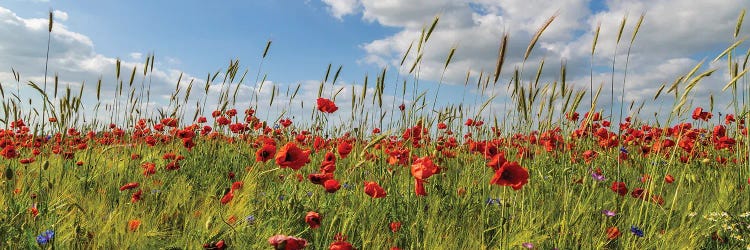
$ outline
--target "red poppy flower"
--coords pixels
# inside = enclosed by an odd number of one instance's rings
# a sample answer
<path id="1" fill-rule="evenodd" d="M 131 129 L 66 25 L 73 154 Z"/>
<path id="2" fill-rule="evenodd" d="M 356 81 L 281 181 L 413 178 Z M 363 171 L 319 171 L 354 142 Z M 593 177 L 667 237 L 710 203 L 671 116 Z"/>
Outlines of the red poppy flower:
<path id="1" fill-rule="evenodd" d="M 386 196 L 386 194 L 385 190 L 376 183 L 374 182 L 369 182 L 365 181 L 364 184 L 365 184 L 364 191 L 365 193 L 373 198 L 381 198 Z"/>
<path id="2" fill-rule="evenodd" d="M 392 232 L 394 233 L 398 232 L 401 227 L 401 222 L 395 221 L 393 222 L 391 222 L 389 226 Z"/>
<path id="3" fill-rule="evenodd" d="M 507 161 L 504 156 L 504 153 L 497 153 L 499 154 L 495 154 L 487 164 L 487 166 L 491 167 L 492 169 L 496 171 Z"/>
<path id="4" fill-rule="evenodd" d="M 336 169 L 336 167 L 335 162 L 324 161 L 321 166 L 320 171 L 323 173 L 333 173 Z"/>
<path id="5" fill-rule="evenodd" d="M 735 116 L 732 114 L 727 114 L 725 118 L 725 124 L 729 125 L 734 122 L 735 122 Z"/>
<path id="6" fill-rule="evenodd" d="M 137 231 L 140 226 L 142 221 L 135 219 L 128 221 L 128 230 L 132 232 Z"/>
<path id="7" fill-rule="evenodd" d="M 329 179 L 324 182 L 323 185 L 327 193 L 334 193 L 341 188 L 341 186 L 337 180 L 333 179 Z"/>
<path id="8" fill-rule="evenodd" d="M 119 191 L 124 191 L 126 190 L 133 189 L 139 186 L 139 183 L 135 182 L 131 182 L 133 183 L 128 183 L 120 187 Z"/>
<path id="9" fill-rule="evenodd" d="M 317 107 L 319 111 L 326 113 L 333 113 L 338 110 L 338 108 L 335 104 L 335 103 L 328 99 L 324 98 L 318 98 L 317 101 Z"/>
<path id="10" fill-rule="evenodd" d="M 184 138 L 183 140 L 182 138 L 183 144 L 183 146 L 190 152 L 195 145 L 195 144 L 192 139 L 193 138 Z"/>
<path id="11" fill-rule="evenodd" d="M 269 238 L 268 241 L 276 250 L 299 250 L 304 248 L 309 244 L 305 239 L 291 236 L 281 235 L 276 235 Z"/>
<path id="12" fill-rule="evenodd" d="M 257 151 L 256 152 L 256 161 L 259 162 L 265 162 L 273 158 L 273 157 L 276 152 L 276 147 L 273 145 L 269 144 L 265 144 Z"/>
<path id="13" fill-rule="evenodd" d="M 333 179 L 333 174 L 331 173 L 317 173 L 315 174 L 309 174 L 308 177 L 311 183 L 318 185 L 323 185 L 325 181 L 332 179 Z"/>
<path id="14" fill-rule="evenodd" d="M 348 155 L 352 150 L 352 145 L 347 141 L 342 141 L 342 142 L 338 144 L 337 149 L 339 155 L 342 159 L 347 157 Z"/>
<path id="15" fill-rule="evenodd" d="M 225 194 L 220 200 L 220 201 L 222 204 L 226 204 L 230 202 L 234 197 L 233 191 L 231 190 Z"/>
<path id="16" fill-rule="evenodd" d="M 324 155 L 323 163 L 329 162 L 334 163 L 335 163 L 336 159 L 336 157 L 334 153 L 330 152 L 326 152 L 325 157 Z"/>
<path id="17" fill-rule="evenodd" d="M 611 190 L 617 193 L 621 196 L 625 196 L 628 192 L 628 190 L 625 183 L 623 182 L 613 182 L 611 188 Z"/>
<path id="18" fill-rule="evenodd" d="M 155 174 L 156 171 L 155 164 L 150 162 L 146 162 L 141 165 L 141 166 L 144 170 L 143 171 L 143 175 L 147 177 L 148 176 Z"/>
<path id="19" fill-rule="evenodd" d="M 285 128 L 290 126 L 293 123 L 292 120 L 288 119 L 283 119 L 279 121 L 281 125 Z"/>
<path id="20" fill-rule="evenodd" d="M 131 202 L 134 203 L 140 201 L 142 198 L 142 190 L 140 189 L 134 193 L 133 194 L 131 197 Z"/>
<path id="21" fill-rule="evenodd" d="M 441 122 L 439 124 L 438 122 L 437 128 L 443 130 L 441 129 L 446 129 L 447 127 L 447 125 L 445 123 Z"/>
<path id="22" fill-rule="evenodd" d="M 353 246 L 348 242 L 344 241 L 336 241 L 330 244 L 332 245 L 329 246 L 329 250 L 354 250 Z"/>
<path id="23" fill-rule="evenodd" d="M 516 190 L 520 189 L 528 182 L 529 174 L 527 169 L 522 167 L 516 162 L 505 162 L 495 173 L 493 177 L 490 182 L 490 184 L 494 184 L 502 186 L 509 186 Z"/>
<path id="24" fill-rule="evenodd" d="M 307 214 L 305 217 L 305 222 L 313 229 L 320 227 L 321 220 L 320 215 L 320 214 L 316 212 L 311 211 L 307 213 Z"/>
<path id="25" fill-rule="evenodd" d="M 609 240 L 613 240 L 618 238 L 621 234 L 621 233 L 617 227 L 609 227 L 606 231 L 607 237 Z"/>
<path id="26" fill-rule="evenodd" d="M 276 163 L 282 168 L 286 168 L 288 167 L 294 170 L 298 170 L 308 162 L 309 162 L 309 152 L 310 151 L 306 152 L 297 147 L 296 143 L 290 142 L 283 147 L 277 153 L 275 157 Z"/>
<path id="27" fill-rule="evenodd" d="M 15 158 L 19 156 L 18 152 L 16 151 L 16 147 L 13 145 L 7 145 L 0 151 L 0 155 L 1 155 L 7 159 L 11 159 Z"/>
<path id="28" fill-rule="evenodd" d="M 464 125 L 469 126 L 473 126 L 475 125 L 475 121 L 473 119 L 469 118 L 470 119 L 467 119 L 465 123 L 464 124 Z"/>
<path id="29" fill-rule="evenodd" d="M 570 112 L 565 114 L 566 118 L 567 119 L 571 121 L 575 121 L 574 122 L 578 120 L 579 118 L 579 113 L 575 112 Z"/>
<path id="30" fill-rule="evenodd" d="M 587 150 L 583 153 L 584 161 L 587 163 L 589 163 L 598 156 L 598 153 L 595 151 L 591 150 Z"/>
<path id="31" fill-rule="evenodd" d="M 631 192 L 631 196 L 635 198 L 643 199 L 647 196 L 648 196 L 647 192 L 642 188 L 636 188 Z"/>
<path id="32" fill-rule="evenodd" d="M 425 180 L 431 176 L 440 172 L 440 167 L 433 163 L 433 162 L 429 155 L 424 157 L 418 158 L 414 161 L 411 167 L 411 171 L 412 175 L 415 179 Z"/>
<path id="33" fill-rule="evenodd" d="M 36 204 L 34 204 L 30 209 L 29 207 L 29 212 L 31 213 L 33 217 L 37 217 L 39 213 L 38 208 L 37 209 Z"/>
<path id="34" fill-rule="evenodd" d="M 180 165 L 178 160 L 173 160 L 168 163 L 167 164 L 165 167 L 166 170 L 176 170 L 180 169 Z"/>
<path id="35" fill-rule="evenodd" d="M 701 118 L 701 114 L 703 111 L 704 110 L 700 107 L 696 107 L 693 112 L 692 114 L 692 118 L 696 120 Z"/>
<path id="36" fill-rule="evenodd" d="M 221 126 L 229 125 L 231 122 L 231 120 L 223 116 L 219 116 L 216 120 L 217 124 Z"/>
<path id="37" fill-rule="evenodd" d="M 692 118 L 696 120 L 700 119 L 701 120 L 707 121 L 712 118 L 712 114 L 709 112 L 704 112 L 702 108 L 701 107 L 697 107 L 693 112 L 692 114 Z"/>
<path id="38" fill-rule="evenodd" d="M 237 181 L 232 184 L 231 189 L 232 191 L 241 189 L 243 185 L 243 183 L 239 181 Z"/>
<path id="39" fill-rule="evenodd" d="M 171 127 L 177 127 L 178 123 L 178 120 L 174 118 L 165 118 L 161 120 L 161 124 L 164 126 Z"/>
<path id="40" fill-rule="evenodd" d="M 665 182 L 668 183 L 673 183 L 675 179 L 674 178 L 672 175 L 666 175 L 665 178 Z"/>

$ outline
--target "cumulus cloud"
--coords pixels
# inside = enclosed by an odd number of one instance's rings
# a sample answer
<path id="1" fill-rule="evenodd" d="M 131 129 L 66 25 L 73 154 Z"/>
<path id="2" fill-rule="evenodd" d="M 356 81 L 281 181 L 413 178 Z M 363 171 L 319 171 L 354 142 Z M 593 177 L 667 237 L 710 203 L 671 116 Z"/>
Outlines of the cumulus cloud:
<path id="1" fill-rule="evenodd" d="M 358 0 L 322 0 L 328 6 L 328 10 L 331 14 L 333 16 L 342 21 L 343 16 L 349 15 L 355 13 L 355 12 L 359 6 Z"/>
<path id="2" fill-rule="evenodd" d="M 590 0 L 536 1 L 488 0 L 422 0 L 408 1 L 386 0 L 360 0 L 362 17 L 366 21 L 401 29 L 393 34 L 360 45 L 365 53 L 359 62 L 399 68 L 406 74 L 417 54 L 412 51 L 405 66 L 398 67 L 402 57 L 412 43 L 418 40 L 425 25 L 429 25 L 435 15 L 440 14 L 438 28 L 424 47 L 419 73 L 420 79 L 437 80 L 443 77 L 444 64 L 450 48 L 457 48 L 454 56 L 444 75 L 444 82 L 451 84 L 463 84 L 468 71 L 473 76 L 494 71 L 500 39 L 503 34 L 508 34 L 510 38 L 501 80 L 508 81 L 514 68 L 523 66 L 524 82 L 532 78 L 541 60 L 545 62 L 542 78 L 544 83 L 560 80 L 559 67 L 564 62 L 567 67 L 567 81 L 575 87 L 588 89 L 591 81 L 596 86 L 605 83 L 600 100 L 607 100 L 606 109 L 610 99 L 618 99 L 625 85 L 625 102 L 649 101 L 663 82 L 670 83 L 679 76 L 685 74 L 703 58 L 711 59 L 734 41 L 733 34 L 736 22 L 741 9 L 750 7 L 750 2 L 741 0 L 693 1 L 688 4 L 681 0 L 635 1 L 606 1 L 603 8 L 592 9 Z M 719 89 L 727 82 L 726 65 L 706 63 L 702 71 L 712 67 L 721 69 L 710 77 L 705 78 L 695 93 L 694 99 L 707 103 L 710 94 L 718 101 L 727 100 Z M 535 46 L 528 61 L 523 65 L 523 55 L 532 37 L 551 15 L 557 15 Z M 642 12 L 646 15 L 632 46 L 627 63 L 627 78 L 625 72 L 626 55 L 635 26 Z M 593 59 L 590 54 L 595 30 L 599 24 L 601 28 Z M 627 18 L 620 44 L 616 42 L 622 17 Z M 655 110 L 666 102 L 649 102 L 644 109 Z M 745 27 L 737 37 L 747 37 L 750 33 Z M 747 45 L 739 46 L 739 51 L 746 51 Z M 610 71 L 615 58 L 615 72 Z M 593 80 L 588 74 L 593 67 Z M 614 91 L 610 86 L 614 77 Z"/>
<path id="3" fill-rule="evenodd" d="M 176 69 L 157 66 L 144 77 L 143 72 L 144 65 L 140 58 L 143 54 L 137 52 L 129 54 L 130 58 L 122 60 L 120 64 L 121 71 L 119 81 L 116 77 L 117 58 L 97 53 L 94 49 L 94 42 L 87 36 L 69 29 L 64 22 L 68 16 L 61 11 L 56 11 L 58 15 L 51 34 L 49 61 L 46 89 L 48 95 L 55 104 L 66 92 L 66 88 L 70 88 L 75 97 L 83 87 L 82 103 L 85 111 L 80 113 L 82 119 L 90 121 L 95 117 L 108 117 L 116 110 L 112 108 L 116 104 L 122 107 L 121 112 L 131 101 L 126 90 L 133 90 L 133 98 L 141 100 L 142 105 L 136 105 L 140 110 L 141 115 L 145 117 L 169 106 L 171 94 L 176 88 L 181 75 L 180 87 L 183 94 L 191 80 L 197 85 L 206 83 Z M 21 110 L 28 111 L 35 108 L 41 113 L 41 95 L 26 85 L 32 82 L 43 88 L 45 79 L 44 75 L 48 30 L 48 18 L 22 18 L 9 9 L 0 7 L 0 35 L 5 39 L 0 39 L 0 51 L 4 56 L 0 63 L 0 81 L 5 91 L 5 101 L 13 100 L 20 105 Z M 97 113 L 93 107 L 97 103 L 96 94 L 98 81 L 102 81 L 99 101 L 102 105 Z M 202 98 L 197 86 L 191 92 L 194 99 Z M 58 92 L 54 93 L 54 76 L 58 76 Z M 130 75 L 135 67 L 136 73 L 132 85 L 130 85 Z M 120 96 L 117 87 L 124 84 L 125 93 Z M 151 92 L 150 97 L 142 96 L 140 92 Z M 19 73 L 20 79 L 16 81 L 13 72 Z M 9 93 L 14 93 L 17 97 L 12 97 Z M 117 114 L 123 118 L 125 114 Z M 27 104 L 30 99 L 32 104 Z"/>
<path id="4" fill-rule="evenodd" d="M 58 20 L 63 22 L 68 20 L 68 16 L 67 12 L 62 11 L 58 10 L 54 10 L 53 13 L 53 17 Z"/>

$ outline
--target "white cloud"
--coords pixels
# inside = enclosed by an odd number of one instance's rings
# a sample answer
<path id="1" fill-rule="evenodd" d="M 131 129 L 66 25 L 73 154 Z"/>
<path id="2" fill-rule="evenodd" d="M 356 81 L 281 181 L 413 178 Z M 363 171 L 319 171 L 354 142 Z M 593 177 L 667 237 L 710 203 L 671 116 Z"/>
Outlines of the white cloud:
<path id="1" fill-rule="evenodd" d="M 649 101 L 663 81 L 671 83 L 678 76 L 686 73 L 705 56 L 710 60 L 732 42 L 736 21 L 741 9 L 750 7 L 750 1 L 738 0 L 696 0 L 692 1 L 670 0 L 606 1 L 604 10 L 591 10 L 589 0 L 544 1 L 482 0 L 421 0 L 409 1 L 387 0 L 361 0 L 363 20 L 401 29 L 395 33 L 366 43 L 361 46 L 365 53 L 360 62 L 392 67 L 398 67 L 404 53 L 413 41 L 418 40 L 423 28 L 431 22 L 435 14 L 440 14 L 440 22 L 424 49 L 419 75 L 421 79 L 436 80 L 441 77 L 446 57 L 451 47 L 456 46 L 456 52 L 445 74 L 446 83 L 462 84 L 469 70 L 475 77 L 481 71 L 493 73 L 501 35 L 506 32 L 510 38 L 502 77 L 506 82 L 512 75 L 513 68 L 521 66 L 524 52 L 534 34 L 551 15 L 559 14 L 540 38 L 525 65 L 525 81 L 533 77 L 540 60 L 545 59 L 545 69 L 541 77 L 544 82 L 559 80 L 560 61 L 566 61 L 568 82 L 579 88 L 588 88 L 590 54 L 594 31 L 599 23 L 601 28 L 594 58 L 594 83 L 606 82 L 603 92 L 608 104 L 612 74 L 610 70 L 615 51 L 618 28 L 623 17 L 628 17 L 617 52 L 615 76 L 615 94 L 619 93 L 623 81 L 627 49 L 636 23 L 642 12 L 646 15 L 631 50 L 627 70 L 626 99 L 633 101 Z M 720 89 L 726 82 L 726 71 L 719 70 L 711 77 L 705 78 L 695 93 L 695 99 L 707 101 L 712 92 L 717 102 L 727 99 Z M 408 71 L 417 54 L 412 50 L 401 71 Z M 646 108 L 663 106 L 664 102 L 646 102 Z M 750 35 L 745 26 L 739 37 Z M 726 63 L 712 66 L 721 69 L 726 68 Z M 737 48 L 743 53 L 748 47 L 744 45 Z"/>
<path id="2" fill-rule="evenodd" d="M 355 12 L 359 6 L 358 0 L 323 0 L 324 3 L 328 5 L 328 9 L 331 13 L 331 15 L 342 21 L 343 16 L 349 15 L 355 13 Z"/>
<path id="3" fill-rule="evenodd" d="M 63 21 L 63 22 L 68 20 L 68 16 L 67 12 L 62 11 L 58 10 L 54 10 L 53 12 L 53 16 L 56 20 Z"/>
<path id="4" fill-rule="evenodd" d="M 58 22 L 54 24 L 51 37 L 47 83 L 47 94 L 54 97 L 53 84 L 55 75 L 59 75 L 58 99 L 64 94 L 66 88 L 70 87 L 75 96 L 83 85 L 84 89 L 83 103 L 87 111 L 80 113 L 90 119 L 95 115 L 92 109 L 96 102 L 96 91 L 97 83 L 101 78 L 101 103 L 114 103 L 115 89 L 118 84 L 115 78 L 116 58 L 96 53 L 93 42 L 89 37 L 71 30 L 64 24 Z M 47 18 L 21 18 L 10 10 L 0 7 L 0 37 L 0 53 L 5 56 L 0 61 L 0 82 L 6 91 L 5 99 L 10 101 L 9 90 L 20 95 L 21 105 L 28 105 L 28 99 L 34 100 L 34 105 L 40 103 L 40 95 L 26 85 L 30 80 L 43 88 L 48 29 L 48 22 Z M 179 74 L 178 70 L 156 67 L 147 81 L 151 81 L 152 98 L 149 107 L 158 108 L 167 104 L 169 100 L 157 98 L 174 90 Z M 143 80 L 142 75 L 143 62 L 137 61 L 123 60 L 121 64 L 121 80 L 128 84 L 133 67 L 137 67 L 137 72 L 133 87 L 140 94 L 140 84 Z M 68 18 L 66 12 L 58 11 L 56 17 L 61 20 Z M 10 73 L 11 69 L 19 73 L 21 78 L 18 83 Z M 129 101 L 126 94 L 118 100 L 121 104 Z M 185 75 L 182 80 L 184 85 L 193 77 Z M 21 106 L 22 110 L 29 110 L 30 107 Z M 99 114 L 105 113 L 103 107 Z"/>
<path id="5" fill-rule="evenodd" d="M 139 52 L 133 52 L 129 54 L 129 57 L 134 60 L 140 60 L 142 58 L 143 54 Z"/>

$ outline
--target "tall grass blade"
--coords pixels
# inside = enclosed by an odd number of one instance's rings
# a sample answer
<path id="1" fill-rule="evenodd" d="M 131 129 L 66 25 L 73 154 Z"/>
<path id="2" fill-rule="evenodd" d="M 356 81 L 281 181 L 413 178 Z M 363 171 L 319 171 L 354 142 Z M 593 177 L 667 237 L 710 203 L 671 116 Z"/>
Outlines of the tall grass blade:
<path id="1" fill-rule="evenodd" d="M 505 59 L 505 55 L 507 47 L 508 38 L 508 34 L 507 33 L 503 35 L 498 53 L 498 56 L 495 71 L 494 78 L 494 82 L 495 84 L 498 80 L 501 73 L 502 67 Z"/>
<path id="2" fill-rule="evenodd" d="M 728 84 L 727 84 L 722 88 L 722 92 L 735 85 L 736 82 L 747 73 L 750 68 L 747 68 L 745 69 L 730 80 Z"/>
<path id="3" fill-rule="evenodd" d="M 747 39 L 745 38 L 743 38 L 736 41 L 731 45 L 727 48 L 715 58 L 711 61 L 713 62 L 715 62 L 717 61 L 731 51 L 741 44 Z"/>
<path id="4" fill-rule="evenodd" d="M 531 40 L 524 54 L 524 61 L 526 61 L 538 40 L 541 36 L 544 31 L 545 31 L 558 15 L 558 13 L 555 13 L 548 19 L 544 22 L 542 26 L 535 34 Z"/>
<path id="5" fill-rule="evenodd" d="M 737 38 L 741 29 L 741 27 L 743 23 L 746 11 L 746 9 L 742 9 L 739 16 L 735 26 L 734 37 Z"/>

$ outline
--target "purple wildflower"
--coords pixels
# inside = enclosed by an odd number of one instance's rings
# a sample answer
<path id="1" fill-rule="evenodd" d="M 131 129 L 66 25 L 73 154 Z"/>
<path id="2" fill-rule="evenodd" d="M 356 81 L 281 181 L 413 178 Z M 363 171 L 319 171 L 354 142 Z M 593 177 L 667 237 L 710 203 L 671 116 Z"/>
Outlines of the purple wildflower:
<path id="1" fill-rule="evenodd" d="M 616 212 L 611 210 L 605 210 L 607 209 L 603 210 L 602 209 L 602 214 L 606 215 L 608 217 L 614 217 L 616 214 Z"/>

